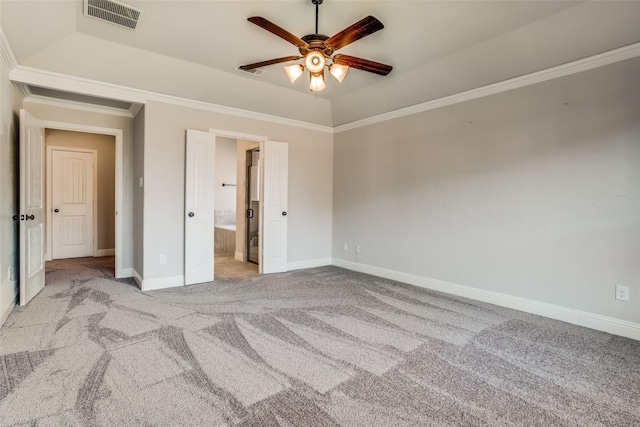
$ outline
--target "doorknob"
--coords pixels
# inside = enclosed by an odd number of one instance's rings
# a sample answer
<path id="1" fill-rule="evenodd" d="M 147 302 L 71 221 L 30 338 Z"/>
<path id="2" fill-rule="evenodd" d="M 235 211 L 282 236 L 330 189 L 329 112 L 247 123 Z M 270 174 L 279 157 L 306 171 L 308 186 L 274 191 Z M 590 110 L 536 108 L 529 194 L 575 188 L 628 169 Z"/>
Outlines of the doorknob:
<path id="1" fill-rule="evenodd" d="M 285 212 L 284 210 L 282 213 L 282 216 L 286 216 L 287 214 L 286 210 Z"/>
<path id="2" fill-rule="evenodd" d="M 32 214 L 33 215 L 26 215 L 26 220 L 34 220 L 35 218 L 36 217 Z"/>
<path id="3" fill-rule="evenodd" d="M 59 209 L 55 208 L 57 209 L 54 209 L 54 212 L 57 213 L 59 212 Z"/>
<path id="4" fill-rule="evenodd" d="M 190 217 L 194 217 L 195 214 L 193 212 L 189 212 L 188 215 Z"/>

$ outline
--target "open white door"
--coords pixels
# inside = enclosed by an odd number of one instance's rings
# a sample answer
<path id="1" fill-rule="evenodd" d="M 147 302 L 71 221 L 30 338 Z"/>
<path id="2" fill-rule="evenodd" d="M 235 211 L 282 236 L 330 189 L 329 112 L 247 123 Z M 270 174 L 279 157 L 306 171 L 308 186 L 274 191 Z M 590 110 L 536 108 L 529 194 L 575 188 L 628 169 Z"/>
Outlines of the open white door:
<path id="1" fill-rule="evenodd" d="M 45 267 L 44 263 L 45 235 L 44 223 L 45 219 L 44 204 L 44 128 L 39 125 L 37 120 L 24 110 L 20 110 L 20 234 L 20 279 L 19 283 L 20 305 L 25 305 L 45 287 Z"/>
<path id="2" fill-rule="evenodd" d="M 261 270 L 263 274 L 287 271 L 287 224 L 288 168 L 288 143 L 265 141 L 262 149 L 263 181 L 263 208 L 261 229 L 262 243 L 261 241 L 262 255 Z"/>
<path id="3" fill-rule="evenodd" d="M 214 281 L 214 242 L 215 176 L 214 172 L 215 158 L 215 134 L 193 130 L 187 130 L 186 142 L 185 193 L 185 285 Z"/>

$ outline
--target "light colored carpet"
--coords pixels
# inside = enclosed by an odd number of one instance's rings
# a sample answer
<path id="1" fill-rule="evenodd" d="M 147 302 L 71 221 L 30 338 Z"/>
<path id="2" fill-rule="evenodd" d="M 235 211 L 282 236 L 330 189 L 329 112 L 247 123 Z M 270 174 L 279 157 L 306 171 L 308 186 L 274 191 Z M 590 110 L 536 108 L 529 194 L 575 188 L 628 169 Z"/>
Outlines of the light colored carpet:
<path id="1" fill-rule="evenodd" d="M 326 267 L 143 293 L 129 280 L 114 280 L 109 259 L 49 263 L 45 289 L 26 307 L 16 308 L 0 331 L 0 425 L 113 426 L 126 425 L 201 426 L 501 426 L 505 425 L 557 426 L 640 426 L 640 342 L 490 305 L 441 294 L 334 267 Z"/>

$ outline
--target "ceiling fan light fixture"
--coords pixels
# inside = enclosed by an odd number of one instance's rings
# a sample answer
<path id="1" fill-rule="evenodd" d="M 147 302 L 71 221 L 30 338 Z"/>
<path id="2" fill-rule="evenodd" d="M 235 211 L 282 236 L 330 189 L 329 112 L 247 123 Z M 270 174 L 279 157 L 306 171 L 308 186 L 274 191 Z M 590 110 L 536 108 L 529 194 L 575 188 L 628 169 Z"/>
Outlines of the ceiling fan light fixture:
<path id="1" fill-rule="evenodd" d="M 286 74 L 291 83 L 294 83 L 303 73 L 303 66 L 299 64 L 293 64 L 295 65 L 285 66 L 284 69 Z"/>
<path id="2" fill-rule="evenodd" d="M 316 73 L 311 73 L 310 76 L 310 80 L 309 89 L 312 91 L 317 92 L 321 91 L 325 89 L 326 85 L 324 81 L 323 72 L 320 72 Z"/>
<path id="3" fill-rule="evenodd" d="M 317 73 L 321 72 L 324 68 L 325 64 L 325 58 L 322 52 L 316 51 L 310 51 L 305 58 L 305 64 L 307 69 L 312 73 Z"/>
<path id="4" fill-rule="evenodd" d="M 341 83 L 345 77 L 349 68 L 348 66 L 334 63 L 333 64 L 329 66 L 329 70 L 332 76 L 334 77 Z"/>

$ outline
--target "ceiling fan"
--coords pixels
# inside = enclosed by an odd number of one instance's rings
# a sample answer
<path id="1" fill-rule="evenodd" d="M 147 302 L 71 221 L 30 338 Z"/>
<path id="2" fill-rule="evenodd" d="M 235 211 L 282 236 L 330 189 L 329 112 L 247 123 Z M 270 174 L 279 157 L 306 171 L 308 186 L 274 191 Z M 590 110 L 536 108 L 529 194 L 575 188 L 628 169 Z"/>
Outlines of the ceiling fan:
<path id="1" fill-rule="evenodd" d="M 303 74 L 305 66 L 310 73 L 310 91 L 322 91 L 326 86 L 324 82 L 324 71 L 326 60 L 330 60 L 329 72 L 341 83 L 350 67 L 385 76 L 392 70 L 392 66 L 365 59 L 343 54 L 334 54 L 335 51 L 358 40 L 384 28 L 383 24 L 373 16 L 368 16 L 331 37 L 318 33 L 318 7 L 324 0 L 310 0 L 316 7 L 315 34 L 309 34 L 300 38 L 287 31 L 263 17 L 258 16 L 250 17 L 248 21 L 268 31 L 294 45 L 298 48 L 300 55 L 287 56 L 240 66 L 241 70 L 250 70 L 275 64 L 299 60 L 304 58 L 304 65 L 296 64 L 284 67 L 288 78 L 292 83 Z"/>

